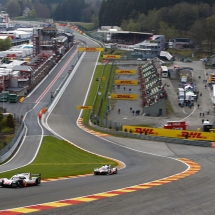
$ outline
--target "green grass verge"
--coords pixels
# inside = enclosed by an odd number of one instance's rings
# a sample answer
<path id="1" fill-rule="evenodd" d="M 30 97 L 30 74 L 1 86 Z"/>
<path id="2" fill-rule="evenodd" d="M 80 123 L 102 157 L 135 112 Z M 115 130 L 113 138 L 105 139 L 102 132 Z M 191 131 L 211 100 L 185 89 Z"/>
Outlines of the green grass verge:
<path id="1" fill-rule="evenodd" d="M 99 115 L 103 118 L 105 118 L 108 104 L 109 100 L 108 102 L 108 95 L 109 97 L 108 92 L 110 92 L 111 94 L 114 81 L 115 71 L 116 66 L 113 66 L 112 71 L 109 78 L 110 78 L 109 86 L 107 86 L 108 79 L 107 81 L 106 79 L 105 87 L 108 87 L 107 94 L 106 98 L 104 99 L 103 104 L 101 110 L 101 115 Z M 105 74 L 106 75 L 105 78 L 107 75 L 107 80 L 110 72 L 110 67 L 109 67 Z"/>
<path id="2" fill-rule="evenodd" d="M 33 163 L 25 167 L 3 173 L 0 174 L 0 178 L 4 177 L 9 178 L 13 175 L 22 172 L 41 173 L 43 178 L 53 178 L 66 176 L 70 176 L 89 173 L 93 172 L 93 169 L 107 163 L 116 167 L 117 163 L 113 161 L 84 151 L 74 146 L 63 140 L 59 140 L 55 138 L 50 136 L 46 136 L 43 140 L 41 147 L 37 156 Z"/>
<path id="3" fill-rule="evenodd" d="M 92 82 L 90 90 L 88 96 L 86 103 L 87 106 L 91 106 L 93 104 L 96 94 L 99 84 L 99 81 L 96 81 L 96 77 L 97 78 L 100 80 L 102 77 L 102 70 L 103 66 L 98 65 L 96 68 Z M 88 125 L 88 121 L 90 116 L 90 112 L 92 111 L 88 110 L 84 110 L 82 115 L 83 121 L 85 125 Z"/>
<path id="4" fill-rule="evenodd" d="M 0 140 L 0 150 L 6 146 L 7 144 L 11 142 L 14 136 L 14 134 L 8 134 L 10 135 L 5 135 L 3 139 Z"/>
<path id="5" fill-rule="evenodd" d="M 101 81 L 101 86 L 99 90 L 101 93 L 101 95 L 97 96 L 97 98 L 96 95 L 99 83 L 100 82 L 95 80 L 97 79 L 95 78 L 99 78 L 99 80 L 102 78 L 102 73 L 104 66 L 105 65 L 98 65 L 96 68 L 96 70 L 93 79 L 88 97 L 86 103 L 86 105 L 90 105 L 89 106 L 93 104 L 95 97 L 96 97 L 96 99 L 94 106 L 94 112 L 97 116 L 98 112 L 98 111 L 103 94 L 104 95 L 108 80 L 108 78 L 110 71 L 111 65 L 107 65 L 104 72 L 103 77 L 106 79 Z M 88 123 L 90 115 L 90 110 L 84 110 L 82 115 L 83 121 L 85 125 L 88 125 Z M 108 96 L 105 97 L 101 110 L 101 115 L 103 118 L 108 102 Z M 113 71 L 110 78 L 111 80 L 108 87 L 108 92 L 110 92 L 113 83 L 114 73 Z"/>

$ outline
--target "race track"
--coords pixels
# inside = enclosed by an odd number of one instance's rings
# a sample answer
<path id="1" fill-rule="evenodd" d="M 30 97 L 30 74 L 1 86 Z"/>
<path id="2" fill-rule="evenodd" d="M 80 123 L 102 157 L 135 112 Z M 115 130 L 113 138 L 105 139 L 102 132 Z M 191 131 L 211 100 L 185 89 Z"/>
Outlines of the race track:
<path id="1" fill-rule="evenodd" d="M 215 169 L 214 165 L 215 157 L 215 151 L 211 148 L 207 148 L 178 145 L 119 138 L 109 136 L 102 139 L 94 136 L 81 130 L 76 124 L 79 113 L 75 106 L 83 104 L 90 80 L 95 66 L 95 62 L 98 56 L 96 53 L 86 53 L 79 67 L 63 95 L 54 109 L 48 120 L 48 124 L 50 128 L 63 137 L 80 147 L 92 152 L 117 159 L 125 163 L 127 167 L 119 171 L 119 174 L 110 176 L 94 176 L 44 183 L 37 187 L 33 187 L 22 189 L 0 189 L 1 195 L 0 210 L 37 204 L 70 198 L 84 196 L 148 182 L 170 176 L 186 170 L 187 166 L 180 162 L 169 158 L 188 158 L 200 164 L 202 168 L 200 172 L 189 177 L 174 182 L 144 190 L 124 194 L 119 196 L 103 199 L 97 201 L 53 209 L 45 211 L 35 212 L 34 214 L 75 214 L 79 215 L 86 214 L 122 215 L 139 214 L 141 215 L 156 214 L 166 215 L 171 214 L 185 215 L 190 214 L 200 215 L 205 214 L 214 214 L 215 208 L 214 204 L 215 194 L 214 190 Z M 42 98 L 41 102 L 46 102 Z M 28 133 L 34 135 L 36 133 Z"/>

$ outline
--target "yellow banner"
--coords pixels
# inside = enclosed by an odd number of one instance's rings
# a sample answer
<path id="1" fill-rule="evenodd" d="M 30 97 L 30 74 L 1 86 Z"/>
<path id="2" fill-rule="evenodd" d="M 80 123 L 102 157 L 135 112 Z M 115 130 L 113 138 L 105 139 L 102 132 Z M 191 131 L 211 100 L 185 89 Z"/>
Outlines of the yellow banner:
<path id="1" fill-rule="evenodd" d="M 106 59 L 120 59 L 122 57 L 119 55 L 103 55 L 103 58 Z"/>
<path id="2" fill-rule="evenodd" d="M 117 85 L 138 85 L 138 82 L 140 81 L 136 80 L 114 80 L 114 84 Z"/>
<path id="3" fill-rule="evenodd" d="M 205 132 L 194 131 L 186 130 L 174 130 L 170 129 L 154 128 L 145 127 L 137 126 L 131 126 L 123 125 L 122 129 L 124 132 L 126 128 L 129 133 L 131 129 L 132 133 L 140 134 L 140 133 L 148 135 L 157 136 L 161 136 L 175 138 L 181 138 L 185 139 L 187 137 L 188 141 L 189 139 L 194 140 L 201 140 L 214 141 L 215 139 L 215 133 Z"/>
<path id="4" fill-rule="evenodd" d="M 76 106 L 77 109 L 83 109 L 92 110 L 93 107 L 91 106 Z"/>
<path id="5" fill-rule="evenodd" d="M 111 94 L 111 99 L 122 100 L 137 100 L 138 99 L 138 95 L 136 94 Z"/>
<path id="6" fill-rule="evenodd" d="M 115 73 L 118 74 L 136 74 L 136 70 L 115 70 Z"/>
<path id="7" fill-rule="evenodd" d="M 101 48 L 91 47 L 78 47 L 78 51 L 82 51 L 91 52 L 97 52 L 98 51 L 99 52 L 104 51 L 104 48 L 99 47 Z"/>

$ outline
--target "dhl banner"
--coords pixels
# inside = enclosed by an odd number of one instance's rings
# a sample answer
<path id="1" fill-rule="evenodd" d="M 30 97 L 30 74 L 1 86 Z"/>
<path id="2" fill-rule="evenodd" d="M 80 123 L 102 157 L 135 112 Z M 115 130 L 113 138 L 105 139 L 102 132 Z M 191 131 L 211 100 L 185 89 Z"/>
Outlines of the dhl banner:
<path id="1" fill-rule="evenodd" d="M 91 47 L 78 47 L 78 51 L 83 51 L 90 52 L 94 52 L 98 51 L 99 52 L 104 51 L 104 48 L 99 47 L 101 48 Z"/>
<path id="2" fill-rule="evenodd" d="M 111 99 L 122 100 L 137 100 L 138 99 L 138 95 L 136 94 L 111 94 Z"/>
<path id="3" fill-rule="evenodd" d="M 119 55 L 103 55 L 103 58 L 106 59 L 120 59 L 122 57 Z"/>
<path id="4" fill-rule="evenodd" d="M 76 106 L 77 109 L 81 109 L 92 110 L 93 107 L 91 106 Z"/>
<path id="5" fill-rule="evenodd" d="M 138 85 L 138 80 L 114 80 L 114 84 L 117 85 Z"/>
<path id="6" fill-rule="evenodd" d="M 136 70 L 115 70 L 115 73 L 118 74 L 129 74 L 127 75 L 132 74 L 136 74 Z"/>
<path id="7" fill-rule="evenodd" d="M 205 132 L 194 131 L 186 130 L 174 130 L 170 129 L 154 128 L 145 127 L 137 126 L 131 126 L 123 125 L 122 129 L 124 132 L 126 128 L 128 133 L 129 132 L 132 131 L 132 133 L 147 135 L 157 136 L 161 136 L 173 138 L 181 138 L 185 139 L 186 138 L 192 140 L 199 140 L 214 141 L 215 139 L 215 133 Z"/>

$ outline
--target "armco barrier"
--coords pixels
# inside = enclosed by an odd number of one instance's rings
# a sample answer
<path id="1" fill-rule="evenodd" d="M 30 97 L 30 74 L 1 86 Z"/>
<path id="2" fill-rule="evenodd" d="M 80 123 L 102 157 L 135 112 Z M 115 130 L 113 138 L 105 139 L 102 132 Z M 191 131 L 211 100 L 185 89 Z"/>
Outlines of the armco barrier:
<path id="1" fill-rule="evenodd" d="M 1 150 L 0 151 L 0 163 L 1 163 L 8 159 L 14 152 L 18 146 L 21 141 L 23 137 L 25 132 L 25 128 L 24 123 L 22 123 L 19 128 L 16 134 L 10 143 Z"/>
<path id="2" fill-rule="evenodd" d="M 173 138 L 157 136 L 153 136 L 142 134 L 137 134 L 126 132 L 118 131 L 111 129 L 106 128 L 98 126 L 89 121 L 90 126 L 94 127 L 96 129 L 106 133 L 116 135 L 116 134 L 124 137 L 140 139 L 144 140 L 155 141 L 163 142 L 168 143 L 173 143 L 187 145 L 199 146 L 206 147 L 211 147 L 211 142 L 202 140 L 203 141 L 184 139 Z"/>

